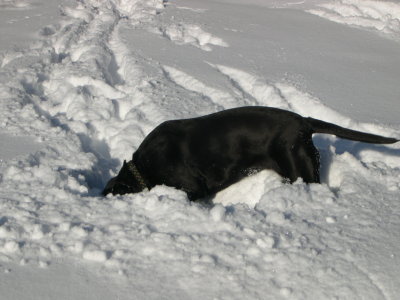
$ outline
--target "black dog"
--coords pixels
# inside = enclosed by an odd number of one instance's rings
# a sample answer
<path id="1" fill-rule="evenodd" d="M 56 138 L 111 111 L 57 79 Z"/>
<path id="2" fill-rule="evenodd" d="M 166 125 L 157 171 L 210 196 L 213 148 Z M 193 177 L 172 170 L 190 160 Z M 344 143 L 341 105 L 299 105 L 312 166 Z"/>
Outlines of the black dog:
<path id="1" fill-rule="evenodd" d="M 228 110 L 197 118 L 167 121 L 155 128 L 144 140 L 133 156 L 132 161 L 125 163 L 117 176 L 110 180 L 104 190 L 103 195 L 110 193 L 117 194 L 136 193 L 148 188 L 163 184 L 183 190 L 188 194 L 189 199 L 194 200 L 212 195 L 238 181 L 253 172 L 265 169 L 272 169 L 292 183 L 300 176 L 307 183 L 319 183 L 319 153 L 312 143 L 312 133 L 323 133 L 332 134 L 342 138 L 369 143 L 390 144 L 400 140 L 356 131 L 311 118 L 305 118 L 297 114 L 280 109 L 264 107 L 243 107 Z"/>

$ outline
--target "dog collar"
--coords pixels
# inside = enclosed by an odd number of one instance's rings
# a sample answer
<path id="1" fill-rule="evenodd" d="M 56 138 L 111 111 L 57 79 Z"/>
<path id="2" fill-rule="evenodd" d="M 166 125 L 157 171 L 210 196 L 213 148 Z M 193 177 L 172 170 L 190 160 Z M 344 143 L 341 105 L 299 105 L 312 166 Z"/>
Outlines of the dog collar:
<path id="1" fill-rule="evenodd" d="M 148 186 L 147 186 L 143 177 L 132 160 L 127 163 L 127 164 L 130 171 L 133 175 L 136 180 L 139 184 L 142 189 L 148 189 Z"/>

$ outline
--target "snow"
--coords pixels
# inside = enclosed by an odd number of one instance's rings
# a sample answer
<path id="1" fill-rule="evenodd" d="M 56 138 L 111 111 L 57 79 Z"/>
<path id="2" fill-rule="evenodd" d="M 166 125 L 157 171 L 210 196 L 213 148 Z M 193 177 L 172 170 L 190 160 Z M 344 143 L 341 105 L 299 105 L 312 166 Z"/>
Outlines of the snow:
<path id="1" fill-rule="evenodd" d="M 0 56 L 0 289 L 5 299 L 386 299 L 396 299 L 399 293 L 400 207 L 400 145 L 371 145 L 342 140 L 330 136 L 316 135 L 314 141 L 321 153 L 322 184 L 304 184 L 300 179 L 292 185 L 283 183 L 279 176 L 268 170 L 254 174 L 216 195 L 212 205 L 190 202 L 182 191 L 161 185 L 134 195 L 100 197 L 100 192 L 109 178 L 117 173 L 124 159 L 128 160 L 145 136 L 163 120 L 197 116 L 237 106 L 260 105 L 279 107 L 358 130 L 399 138 L 399 50 L 398 1 L 364 1 L 352 0 L 330 1 L 195 0 L 101 1 L 0 1 L 1 29 Z"/>
<path id="2" fill-rule="evenodd" d="M 32 137 L 28 136 L 11 136 L 8 134 L 0 132 L 0 139 L 2 142 L 0 145 L 0 161 L 9 160 L 15 157 L 20 156 L 26 155 L 32 152 L 36 152 L 42 148 L 42 144 L 35 141 Z"/>
<path id="3" fill-rule="evenodd" d="M 382 34 L 398 40 L 400 32 L 400 8 L 397 1 L 379 1 L 371 0 L 367 1 L 341 0 L 331 3 L 327 3 L 319 5 L 318 8 L 310 9 L 309 12 L 330 20 L 335 22 L 357 26 L 361 27 L 374 29 Z"/>
<path id="4" fill-rule="evenodd" d="M 56 25 L 60 19 L 59 12 L 58 14 L 59 4 L 72 2 L 68 0 L 58 0 L 43 2 L 44 1 L 22 0 L 0 0 L 0 51 L 9 50 L 13 50 L 14 47 L 27 47 L 39 38 L 50 34 L 56 30 Z"/>
<path id="5" fill-rule="evenodd" d="M 168 38 L 168 39 L 181 45 L 184 44 L 189 44 L 199 48 L 206 51 L 212 51 L 212 49 L 209 45 L 213 45 L 225 47 L 230 47 L 226 42 L 219 38 L 214 36 L 211 34 L 202 30 L 202 29 L 199 25 L 187 24 L 171 24 L 167 28 L 159 30 L 162 35 Z"/>

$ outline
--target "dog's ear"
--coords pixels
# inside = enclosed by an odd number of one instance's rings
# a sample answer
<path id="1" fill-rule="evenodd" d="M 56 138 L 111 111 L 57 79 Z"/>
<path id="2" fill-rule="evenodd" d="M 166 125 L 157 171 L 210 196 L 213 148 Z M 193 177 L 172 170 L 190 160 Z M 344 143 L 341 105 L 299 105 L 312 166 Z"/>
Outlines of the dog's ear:
<path id="1" fill-rule="evenodd" d="M 124 159 L 123 164 L 116 177 L 119 180 L 125 176 L 128 171 L 128 164 L 126 163 L 126 159 L 125 161 Z"/>

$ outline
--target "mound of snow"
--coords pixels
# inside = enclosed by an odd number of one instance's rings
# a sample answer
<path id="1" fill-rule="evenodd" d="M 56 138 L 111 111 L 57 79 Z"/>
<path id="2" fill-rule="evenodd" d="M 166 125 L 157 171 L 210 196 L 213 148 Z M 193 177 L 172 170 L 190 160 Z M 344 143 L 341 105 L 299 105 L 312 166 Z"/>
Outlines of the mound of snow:
<path id="1" fill-rule="evenodd" d="M 388 1 L 364 0 L 342 0 L 319 5 L 318 8 L 308 10 L 309 12 L 338 23 L 346 24 L 374 30 L 381 32 L 397 39 L 400 39 L 400 3 Z"/>

